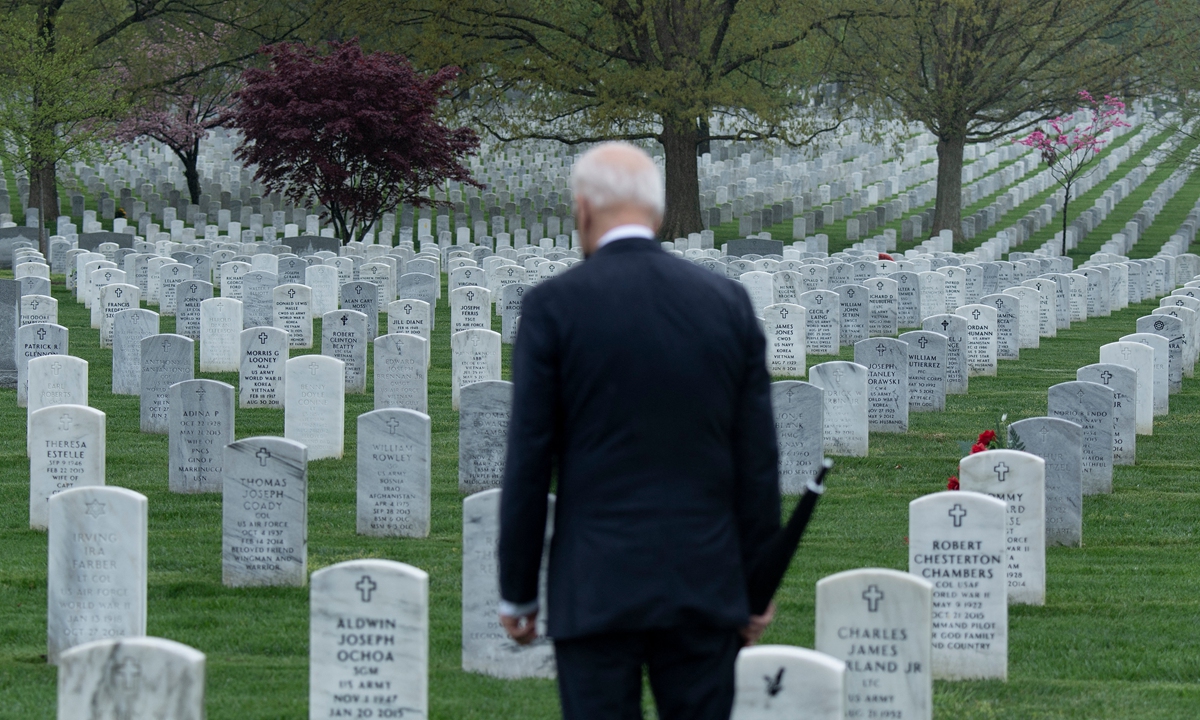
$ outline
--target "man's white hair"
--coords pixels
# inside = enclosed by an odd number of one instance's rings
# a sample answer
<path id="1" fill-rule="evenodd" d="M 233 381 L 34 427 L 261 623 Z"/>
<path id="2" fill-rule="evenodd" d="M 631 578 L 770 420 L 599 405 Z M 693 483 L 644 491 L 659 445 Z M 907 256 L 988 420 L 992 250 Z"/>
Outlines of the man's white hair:
<path id="1" fill-rule="evenodd" d="M 636 146 L 623 142 L 608 142 L 597 146 L 582 155 L 574 164 L 570 180 L 571 192 L 577 197 L 585 199 L 595 208 L 600 210 L 616 205 L 627 203 L 649 208 L 661 219 L 665 208 L 665 190 L 659 170 L 649 155 Z"/>

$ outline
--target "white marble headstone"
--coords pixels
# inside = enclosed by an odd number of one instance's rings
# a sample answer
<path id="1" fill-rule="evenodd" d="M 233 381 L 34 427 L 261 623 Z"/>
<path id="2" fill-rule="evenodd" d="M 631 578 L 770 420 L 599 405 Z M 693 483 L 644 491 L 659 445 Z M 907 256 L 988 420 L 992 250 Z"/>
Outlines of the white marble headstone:
<path id="1" fill-rule="evenodd" d="M 1007 503 L 980 493 L 967 491 L 945 491 L 924 496 L 909 503 L 909 572 L 934 584 L 933 599 L 932 671 L 935 679 L 1007 679 L 1007 550 L 1006 541 Z"/>
<path id="2" fill-rule="evenodd" d="M 730 720 L 791 720 L 801 716 L 809 720 L 844 720 L 846 695 L 846 664 L 834 657 L 805 648 L 777 645 L 762 645 L 742 649 L 738 656 L 735 669 L 736 685 L 734 704 Z"/>
<path id="3" fill-rule="evenodd" d="M 357 534 L 380 537 L 427 537 L 430 527 L 431 440 L 429 415 L 412 410 L 388 407 L 358 416 L 357 436 Z"/>
<path id="4" fill-rule="evenodd" d="M 222 501 L 222 578 L 224 585 L 232 587 L 281 585 L 304 586 L 307 576 L 307 452 L 305 446 L 290 440 L 274 437 L 251 437 L 227 445 L 224 450 Z"/>
<path id="5" fill-rule="evenodd" d="M 308 460 L 342 457 L 344 448 L 344 422 L 345 390 L 344 363 L 336 358 L 320 355 L 305 355 L 288 360 L 285 367 L 285 392 L 284 437 L 303 444 L 308 448 Z"/>
<path id="6" fill-rule="evenodd" d="M 868 409 L 867 388 L 868 372 L 866 367 L 856 363 L 841 361 L 833 361 L 810 367 L 810 380 L 812 384 L 824 390 L 824 404 L 823 417 L 825 452 L 831 455 L 864 456 L 868 455 Z"/>
<path id="7" fill-rule="evenodd" d="M 29 420 L 33 442 L 30 453 L 30 499 L 29 506 L 30 528 L 45 530 L 48 526 L 48 500 L 54 495 L 74 487 L 105 486 L 106 468 L 106 414 L 93 408 L 77 405 L 52 405 L 33 412 Z"/>
<path id="8" fill-rule="evenodd" d="M 906 720 L 931 720 L 933 711 L 931 658 L 932 616 L 932 583 L 910 574 L 888 569 L 863 568 L 841 572 L 817 581 L 815 649 L 846 662 L 847 717 L 902 718 Z"/>
<path id="9" fill-rule="evenodd" d="M 959 477 L 961 489 L 986 494 L 1008 503 L 1007 538 L 1008 562 L 1007 568 L 1008 598 L 1010 604 L 1044 605 L 1046 582 L 1045 553 L 1045 461 L 1040 457 L 1018 450 L 998 449 L 972 454 L 960 460 Z"/>
<path id="10" fill-rule="evenodd" d="M 429 601 L 427 573 L 415 567 L 388 560 L 370 559 L 342 562 L 313 572 L 310 591 L 309 718 L 426 718 L 428 710 Z"/>
<path id="11" fill-rule="evenodd" d="M 47 602 L 48 660 L 55 665 L 61 653 L 74 646 L 93 641 L 146 635 L 148 503 L 145 496 L 127 489 L 115 487 L 77 487 L 52 496 L 48 504 L 49 534 L 48 543 Z"/>
<path id="12" fill-rule="evenodd" d="M 480 329 L 472 329 L 451 335 L 452 367 L 452 408 L 458 411 L 461 388 L 475 382 L 501 379 L 501 335 L 493 331 Z"/>
<path id="13" fill-rule="evenodd" d="M 154 637 L 126 637 L 91 642 L 71 648 L 59 657 L 57 700 L 57 720 L 138 720 L 156 718 L 175 720 L 205 720 L 205 655 L 191 647 L 166 639 Z"/>
<path id="14" fill-rule="evenodd" d="M 531 677 L 554 678 L 556 674 L 553 644 L 546 636 L 546 613 L 539 613 L 537 623 L 538 639 L 526 646 L 519 646 L 509 638 L 499 621 L 497 604 L 499 597 L 498 567 L 496 550 L 499 534 L 499 512 L 501 489 L 491 489 L 466 497 L 463 502 L 462 519 L 462 670 L 508 679 Z M 539 588 L 539 602 L 545 608 L 546 552 L 544 553 Z M 549 547 L 553 525 L 553 497 L 550 497 L 545 546 Z"/>

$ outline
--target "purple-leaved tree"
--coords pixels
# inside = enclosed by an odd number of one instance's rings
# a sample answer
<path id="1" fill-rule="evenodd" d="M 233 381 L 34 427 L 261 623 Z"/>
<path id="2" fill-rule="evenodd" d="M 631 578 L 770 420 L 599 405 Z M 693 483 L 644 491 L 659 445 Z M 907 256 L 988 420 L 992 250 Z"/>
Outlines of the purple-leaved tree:
<path id="1" fill-rule="evenodd" d="M 328 44 L 328 55 L 314 47 L 297 44 L 280 44 L 263 48 L 271 61 L 266 69 L 250 68 L 242 74 L 243 88 L 236 93 L 230 124 L 241 131 L 244 139 L 236 157 L 258 167 L 256 177 L 271 191 L 281 191 L 298 204 L 313 195 L 321 202 L 343 243 L 370 231 L 385 212 L 402 202 L 418 206 L 430 205 L 429 188 L 451 180 L 475 184 L 462 161 L 479 146 L 476 134 L 472 129 L 447 127 L 437 115 L 439 100 L 447 95 L 447 86 L 458 74 L 458 68 L 448 67 L 428 75 L 416 72 L 404 57 L 387 52 L 364 53 L 356 41 Z"/>

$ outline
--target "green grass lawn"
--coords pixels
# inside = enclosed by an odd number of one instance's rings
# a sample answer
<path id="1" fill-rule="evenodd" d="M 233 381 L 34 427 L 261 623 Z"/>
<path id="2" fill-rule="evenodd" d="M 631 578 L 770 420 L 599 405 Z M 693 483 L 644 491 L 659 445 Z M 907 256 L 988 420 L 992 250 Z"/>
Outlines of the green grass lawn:
<path id="1" fill-rule="evenodd" d="M 1183 393 L 1171 397 L 1171 415 L 1156 419 L 1153 437 L 1138 437 L 1138 465 L 1114 469 L 1114 494 L 1084 498 L 1084 547 L 1047 549 L 1047 605 L 1010 609 L 1009 682 L 936 682 L 935 715 L 939 718 L 1195 718 L 1200 701 L 1200 479 L 1193 442 L 1200 430 L 1200 380 L 1185 380 Z M 208 716 L 213 719 L 300 718 L 307 716 L 308 588 L 230 589 L 220 583 L 220 495 L 173 495 L 167 491 L 167 437 L 138 432 L 138 399 L 110 394 L 111 351 L 100 349 L 86 314 L 55 278 L 61 322 L 72 329 L 71 352 L 91 362 L 90 403 L 108 414 L 108 483 L 142 492 L 150 499 L 149 633 L 194 646 L 208 655 Z M 998 378 L 972 378 L 970 395 L 949 397 L 945 413 L 912 415 L 907 435 L 871 435 L 870 457 L 839 459 L 825 496 L 778 598 L 779 614 L 764 642 L 813 646 L 815 581 L 828 574 L 865 566 L 907 569 L 907 505 L 913 498 L 940 490 L 957 469 L 958 443 L 996 425 L 1002 412 L 1012 421 L 1045 413 L 1048 386 L 1075 378 L 1075 368 L 1098 360 L 1098 347 L 1134 330 L 1134 320 L 1158 304 L 1152 300 L 1060 332 L 1016 361 L 1000 361 Z M 558 718 L 555 685 L 548 681 L 500 681 L 460 671 L 461 497 L 457 490 L 457 414 L 450 409 L 449 312 L 443 298 L 434 335 L 429 390 L 433 445 L 433 513 L 431 537 L 424 539 L 371 539 L 355 535 L 355 416 L 373 409 L 370 371 L 366 394 L 346 396 L 346 458 L 310 462 L 309 564 L 312 571 L 346 559 L 385 558 L 413 564 L 430 574 L 430 717 L 435 718 Z M 0 620 L 0 718 L 54 718 L 56 670 L 45 663 L 46 534 L 28 530 L 28 464 L 24 450 L 25 411 L 16 407 L 14 390 L 0 392 Z M 1152 255 L 1176 228 L 1200 195 L 1200 173 L 1170 201 L 1132 255 Z M 1090 236 L 1075 255 L 1079 261 L 1112 235 L 1171 170 L 1161 167 Z M 282 410 L 237 410 L 237 437 L 283 433 Z M 1099 193 L 1128 172 L 1128 163 L 1100 183 Z M 204 373 L 209 377 L 236 384 L 236 375 Z M 1023 206 L 1005 216 L 1006 226 L 1025 213 Z M 173 330 L 172 318 L 162 318 L 162 332 Z M 1021 249 L 1037 248 L 1041 234 Z M 832 358 L 809 356 L 810 365 Z M 848 347 L 839 359 L 853 359 Z"/>

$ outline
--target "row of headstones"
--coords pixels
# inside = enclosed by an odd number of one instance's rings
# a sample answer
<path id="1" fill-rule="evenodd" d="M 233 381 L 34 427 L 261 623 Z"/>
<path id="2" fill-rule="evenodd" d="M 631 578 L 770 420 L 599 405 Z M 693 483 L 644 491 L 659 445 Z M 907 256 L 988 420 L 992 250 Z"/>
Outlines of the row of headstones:
<path id="1" fill-rule="evenodd" d="M 1011 503 L 967 492 L 940 493 L 914 501 L 910 509 L 910 575 L 888 570 L 855 570 L 823 579 L 817 586 L 817 653 L 783 647 L 755 649 L 739 659 L 736 713 L 774 710 L 765 717 L 790 717 L 808 698 L 819 717 L 842 717 L 846 708 L 903 709 L 914 717 L 928 717 L 933 680 L 1007 676 L 1007 603 L 1019 599 L 1010 589 L 1014 563 L 1006 558 L 1006 519 Z M 174 707 L 197 696 L 181 673 L 203 671 L 203 657 L 157 639 L 139 640 L 146 627 L 147 499 L 123 488 L 79 488 L 59 494 L 50 502 L 48 658 L 60 666 L 60 713 L 81 702 L 136 700 L 142 708 Z M 313 574 L 310 602 L 310 702 L 323 713 L 363 707 L 420 709 L 427 700 L 428 614 L 427 576 L 415 568 L 377 559 L 338 564 Z M 296 566 L 288 584 L 302 585 L 307 577 L 303 531 L 307 479 L 303 447 L 277 438 L 250 438 L 226 448 L 244 465 L 244 473 L 229 472 L 225 492 L 224 581 L 234 586 L 274 584 L 273 568 Z M 499 490 L 488 490 L 463 501 L 462 668 L 503 678 L 554 677 L 553 646 L 544 638 L 527 647 L 517 647 L 500 629 L 492 605 L 497 592 L 494 547 L 498 534 Z M 1037 571 L 1028 552 L 1020 560 L 1018 576 L 1034 582 Z M 186 657 L 150 662 L 138 652 L 171 650 Z M 242 510 L 268 503 L 289 507 L 291 512 Z M 764 687 L 755 675 L 761 666 L 773 666 Z M 151 678 L 164 670 L 176 683 L 153 682 Z M 847 692 L 860 682 L 875 693 Z M 939 579 L 936 601 L 932 583 L 916 575 Z M 782 662 L 793 674 L 773 668 Z"/>

